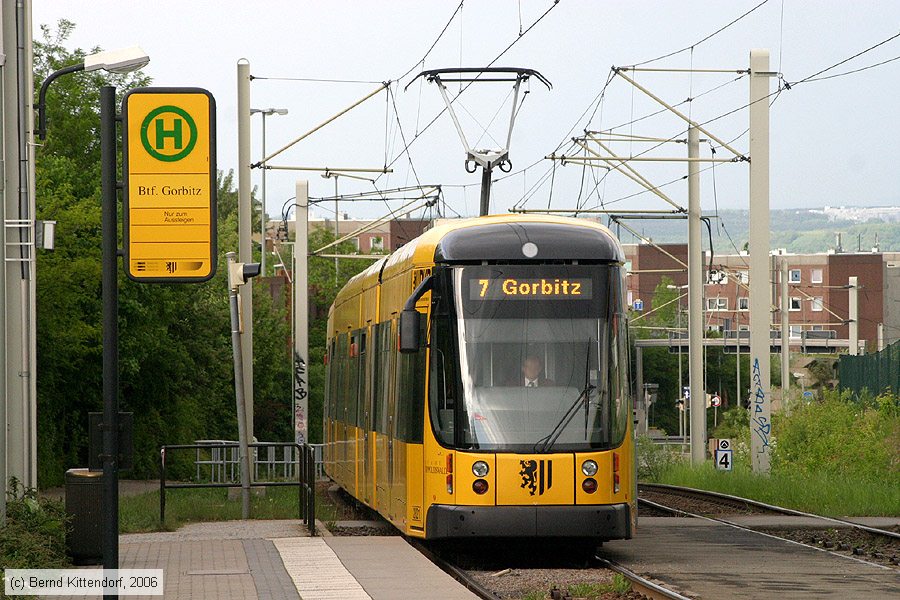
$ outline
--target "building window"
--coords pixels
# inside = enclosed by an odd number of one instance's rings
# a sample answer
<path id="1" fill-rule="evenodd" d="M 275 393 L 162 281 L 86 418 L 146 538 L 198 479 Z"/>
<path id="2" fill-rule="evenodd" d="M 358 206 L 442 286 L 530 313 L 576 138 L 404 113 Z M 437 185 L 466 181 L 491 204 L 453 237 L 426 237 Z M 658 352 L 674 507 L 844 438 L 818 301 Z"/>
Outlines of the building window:
<path id="1" fill-rule="evenodd" d="M 789 283 L 801 283 L 801 269 L 791 269 L 789 272 Z"/>
<path id="2" fill-rule="evenodd" d="M 796 297 L 790 297 L 790 306 L 789 311 L 801 311 L 801 299 Z"/>
<path id="3" fill-rule="evenodd" d="M 823 311 L 823 297 L 815 297 L 812 299 L 811 310 L 817 312 Z"/>
<path id="4" fill-rule="evenodd" d="M 738 300 L 738 310 L 749 310 L 749 298 L 747 297 L 739 297 Z"/>
<path id="5" fill-rule="evenodd" d="M 823 281 L 823 269 L 811 269 L 811 283 L 817 284 L 821 284 Z"/>
<path id="6" fill-rule="evenodd" d="M 813 331 L 822 331 L 824 330 L 824 326 L 820 325 L 813 325 L 812 328 Z"/>
<path id="7" fill-rule="evenodd" d="M 720 298 L 707 298 L 707 311 L 718 311 L 727 310 L 728 306 L 728 299 L 719 297 Z"/>
<path id="8" fill-rule="evenodd" d="M 789 328 L 789 338 L 800 338 L 802 331 L 802 326 L 798 325 L 791 325 Z"/>
<path id="9" fill-rule="evenodd" d="M 749 272 L 747 271 L 739 271 L 738 274 L 739 279 L 740 283 L 745 285 L 749 284 Z"/>
<path id="10" fill-rule="evenodd" d="M 355 237 L 351 240 L 350 240 L 354 247 L 355 252 L 359 253 L 360 247 L 360 241 L 358 237 Z"/>
<path id="11" fill-rule="evenodd" d="M 383 237 L 379 236 L 375 236 L 371 238 L 371 251 L 384 251 L 384 241 Z"/>

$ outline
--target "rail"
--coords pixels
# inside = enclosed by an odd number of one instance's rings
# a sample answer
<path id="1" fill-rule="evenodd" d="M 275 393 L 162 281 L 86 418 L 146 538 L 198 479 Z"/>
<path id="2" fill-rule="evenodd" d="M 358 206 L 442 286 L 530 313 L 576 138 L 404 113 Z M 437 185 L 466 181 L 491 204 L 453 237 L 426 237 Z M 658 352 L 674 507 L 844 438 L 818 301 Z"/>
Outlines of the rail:
<path id="1" fill-rule="evenodd" d="M 682 486 L 678 486 L 666 484 L 648 483 L 640 483 L 639 487 L 665 492 L 667 491 L 684 495 L 690 494 L 699 497 L 713 498 L 743 503 L 748 506 L 788 515 L 809 518 L 813 518 L 846 526 L 875 535 L 895 539 L 900 539 L 900 533 L 865 525 L 854 521 L 815 514 L 770 504 L 759 501 L 723 493 Z"/>
<path id="2" fill-rule="evenodd" d="M 631 584 L 632 590 L 651 600 L 690 600 L 689 598 L 678 593 L 639 575 L 617 562 L 596 554 L 593 558 L 607 568 L 625 577 Z"/>
<path id="3" fill-rule="evenodd" d="M 232 469 L 230 480 L 225 482 L 224 474 L 229 463 L 219 458 L 227 456 L 230 450 L 232 456 L 239 452 L 239 445 L 235 442 L 205 441 L 197 444 L 163 445 L 160 450 L 160 523 L 165 523 L 166 491 L 172 489 L 231 488 L 241 486 L 240 482 L 234 480 L 234 470 Z M 298 511 L 299 517 L 307 527 L 311 535 L 316 535 L 315 512 L 316 448 L 308 444 L 299 444 L 292 442 L 256 442 L 248 445 L 252 450 L 283 448 L 285 458 L 290 450 L 292 466 L 296 465 L 297 481 L 265 481 L 253 480 L 252 487 L 276 487 L 297 486 L 299 491 L 298 496 Z M 201 479 L 200 466 L 204 464 L 211 466 L 211 479 L 215 479 L 218 473 L 220 480 L 193 483 L 179 482 L 172 483 L 167 480 L 167 458 L 171 451 L 195 450 L 196 454 L 197 479 Z M 200 452 L 209 451 L 212 458 L 208 460 L 201 460 Z M 293 459 L 295 449 L 297 453 L 295 462 Z"/>

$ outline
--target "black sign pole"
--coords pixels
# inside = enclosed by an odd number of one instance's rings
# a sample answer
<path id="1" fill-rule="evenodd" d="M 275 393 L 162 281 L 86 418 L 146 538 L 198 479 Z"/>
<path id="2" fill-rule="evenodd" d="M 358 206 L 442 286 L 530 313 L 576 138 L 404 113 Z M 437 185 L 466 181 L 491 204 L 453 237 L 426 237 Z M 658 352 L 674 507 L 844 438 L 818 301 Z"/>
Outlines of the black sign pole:
<path id="1" fill-rule="evenodd" d="M 117 229 L 117 151 L 115 88 L 111 86 L 103 86 L 100 91 L 101 187 L 102 222 L 102 339 L 103 417 L 103 569 L 118 569 L 118 356 L 118 339 L 117 318 L 118 304 L 117 271 L 118 240 Z M 118 598 L 118 593 L 105 594 L 103 598 Z"/>

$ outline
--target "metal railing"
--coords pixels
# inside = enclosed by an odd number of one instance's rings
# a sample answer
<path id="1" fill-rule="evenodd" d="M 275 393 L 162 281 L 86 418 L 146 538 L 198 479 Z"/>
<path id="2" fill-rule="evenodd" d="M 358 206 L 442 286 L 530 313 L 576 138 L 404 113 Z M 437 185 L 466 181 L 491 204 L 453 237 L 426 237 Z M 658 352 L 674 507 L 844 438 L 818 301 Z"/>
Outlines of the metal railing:
<path id="1" fill-rule="evenodd" d="M 200 443 L 162 446 L 160 450 L 160 523 L 165 523 L 166 489 L 240 488 L 239 458 L 240 448 L 238 442 L 211 440 L 204 440 Z M 266 460 L 262 465 L 283 465 L 284 481 L 259 481 L 258 476 L 251 484 L 255 487 L 275 487 L 298 486 L 298 516 L 309 529 L 311 535 L 315 535 L 315 483 L 318 470 L 316 461 L 317 455 L 321 456 L 321 448 L 315 448 L 308 444 L 298 444 L 294 442 L 256 442 L 248 445 L 256 457 L 259 449 L 266 449 Z M 195 450 L 196 482 L 189 483 L 181 482 L 172 483 L 167 480 L 167 459 L 170 452 L 184 450 Z M 282 448 L 283 461 L 275 461 L 276 448 Z M 202 467 L 209 467 L 209 481 L 203 481 Z M 259 463 L 255 461 L 254 471 L 258 474 Z M 209 459 L 202 454 L 208 450 Z M 295 472 L 297 479 L 292 481 Z"/>
<path id="2" fill-rule="evenodd" d="M 239 480 L 239 451 L 238 442 L 233 440 L 194 440 L 197 446 L 195 460 L 195 475 L 197 482 L 206 479 L 216 482 L 230 482 Z M 267 480 L 277 476 L 288 480 L 294 478 L 298 459 L 295 447 L 291 445 L 265 442 L 259 442 L 260 448 L 252 451 L 251 462 L 253 470 L 253 480 L 259 479 L 262 472 Z M 315 474 L 317 482 L 325 480 L 323 456 L 323 444 L 309 444 L 315 451 Z M 278 446 L 283 446 L 280 453 Z"/>

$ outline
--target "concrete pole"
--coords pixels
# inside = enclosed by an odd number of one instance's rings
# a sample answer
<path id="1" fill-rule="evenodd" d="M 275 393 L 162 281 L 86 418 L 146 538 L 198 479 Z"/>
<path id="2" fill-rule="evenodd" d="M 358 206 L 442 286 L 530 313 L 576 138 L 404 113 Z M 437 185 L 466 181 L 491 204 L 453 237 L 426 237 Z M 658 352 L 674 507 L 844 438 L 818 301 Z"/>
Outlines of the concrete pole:
<path id="1" fill-rule="evenodd" d="M 31 45 L 31 4 L 3 0 L 1 13 L 2 53 L 6 58 L 2 72 L 2 153 L 4 180 L 2 187 L 3 241 L 3 265 L 0 269 L 3 310 L 3 327 L 0 331 L 0 344 L 4 345 L 0 393 L 0 415 L 4 438 L 0 447 L 4 494 L 8 477 L 15 476 L 24 487 L 36 487 L 36 387 L 35 368 L 36 344 L 34 246 L 33 148 L 31 144 L 33 128 L 33 95 Z"/>
<path id="2" fill-rule="evenodd" d="M 859 346 L 859 333 L 858 328 L 859 324 L 858 305 L 858 280 L 856 276 L 851 276 L 848 281 L 849 287 L 849 339 L 850 343 L 849 350 L 849 355 L 854 356 L 858 354 Z"/>
<path id="3" fill-rule="evenodd" d="M 770 240 L 769 179 L 769 102 L 767 98 L 770 92 L 769 50 L 755 49 L 750 52 L 750 130 L 749 206 L 750 290 L 750 392 L 751 462 L 754 473 L 769 474 L 771 450 L 770 444 L 771 426 L 770 333 L 770 305 L 769 262 Z"/>
<path id="4" fill-rule="evenodd" d="M 295 442 L 300 443 L 308 443 L 308 401 L 309 391 L 308 362 L 309 358 L 308 349 L 308 215 L 309 205 L 307 180 L 298 180 L 296 184 L 295 215 L 294 274 L 293 280 L 294 300 L 293 314 L 294 318 L 294 385 L 293 389 L 294 403 L 294 420 Z"/>
<path id="5" fill-rule="evenodd" d="M 703 384 L 703 341 L 704 313 L 702 304 L 703 280 L 703 254 L 701 246 L 700 164 L 698 160 L 691 160 L 688 164 L 688 265 L 689 281 L 688 285 L 689 315 L 689 379 L 690 393 L 691 461 L 693 465 L 702 465 L 706 458 L 706 439 L 707 435 L 706 418 L 706 402 Z M 688 156 L 692 159 L 699 159 L 699 131 L 694 127 L 690 127 L 688 134 Z"/>
<path id="6" fill-rule="evenodd" d="M 9 452 L 7 436 L 8 418 L 7 420 L 8 385 L 9 353 L 6 322 L 7 309 L 0 311 L 0 494 L 0 528 L 6 523 L 7 460 Z M 12 93 L 13 87 L 10 80 L 13 75 L 10 69 L 3 69 L 1 73 L 3 80 L 3 94 L 0 106 L 0 134 L 2 134 L 2 160 L 9 165 L 16 149 L 15 140 L 5 133 L 11 130 L 15 123 L 16 94 Z M 0 46 L 5 57 L 13 55 L 15 46 L 15 36 L 10 34 L 14 29 L 12 2 L 4 0 L 0 8 Z M 7 294 L 10 268 L 7 253 L 7 230 L 5 223 L 0 229 L 0 299 L 8 308 L 9 302 Z M 11 192 L 11 187 L 6 183 L 3 187 L 3 201 L 0 207 L 4 220 L 9 212 L 12 199 L 16 198 Z"/>
<path id="7" fill-rule="evenodd" d="M 267 165 L 261 165 L 262 172 L 261 183 L 261 217 L 260 215 L 261 226 L 260 230 L 261 242 L 260 272 L 262 277 L 267 277 L 266 266 L 266 184 Z M 266 158 L 266 119 L 267 113 L 265 109 L 261 112 L 262 126 L 262 157 Z"/>
<path id="8" fill-rule="evenodd" d="M 239 283 L 233 279 L 233 268 L 235 264 L 235 253 L 230 251 L 226 255 L 228 270 L 228 279 L 230 316 L 235 382 L 236 416 L 237 416 L 240 460 L 240 471 L 242 510 L 242 520 L 250 519 L 250 459 L 249 446 L 245 416 L 246 412 L 243 379 L 241 337 L 242 326 L 238 298 Z"/>
<path id="9" fill-rule="evenodd" d="M 742 406 L 741 379 L 741 370 L 740 366 L 741 356 L 741 337 L 740 326 L 738 322 L 736 332 L 737 336 L 736 359 L 736 396 L 735 407 L 738 407 Z M 736 318 L 736 322 L 739 320 L 739 314 Z"/>
<path id="10" fill-rule="evenodd" d="M 790 305 L 788 279 L 788 264 L 787 257 L 782 257 L 780 273 L 781 317 L 781 368 L 782 390 L 782 409 L 787 409 L 790 375 L 790 360 L 789 341 L 790 337 L 789 314 Z"/>
<path id="11" fill-rule="evenodd" d="M 340 238 L 339 225 L 340 215 L 339 210 L 338 187 L 338 175 L 334 173 L 334 185 L 335 207 L 334 238 L 336 240 Z M 339 282 L 339 260 L 336 256 L 334 259 L 335 269 L 335 285 L 337 286 Z"/>
<path id="12" fill-rule="evenodd" d="M 238 128 L 238 181 L 239 203 L 239 262 L 246 263 L 254 262 L 252 258 L 251 179 L 251 166 L 250 91 L 250 63 L 245 59 L 240 59 L 237 66 Z M 253 352 L 253 341 L 252 278 L 239 288 L 239 304 L 243 326 L 241 342 L 247 435 L 251 441 L 254 437 Z"/>
<path id="13" fill-rule="evenodd" d="M 20 141 L 22 155 L 20 160 L 27 161 L 22 174 L 26 179 L 28 201 L 30 214 L 36 218 L 35 146 L 34 142 L 33 77 L 33 51 L 31 3 L 18 3 L 22 17 L 19 24 L 20 66 L 20 80 L 22 84 L 22 95 L 19 99 L 26 130 L 24 139 Z M 26 342 L 29 359 L 27 366 L 28 379 L 26 383 L 29 402 L 29 438 L 27 442 L 30 455 L 30 478 L 26 477 L 27 485 L 37 488 L 37 358 L 36 335 L 37 330 L 36 287 L 36 248 L 35 261 L 28 283 L 28 297 L 29 313 Z"/>

